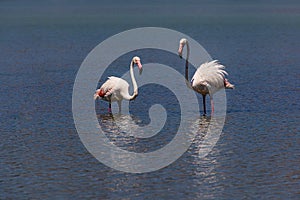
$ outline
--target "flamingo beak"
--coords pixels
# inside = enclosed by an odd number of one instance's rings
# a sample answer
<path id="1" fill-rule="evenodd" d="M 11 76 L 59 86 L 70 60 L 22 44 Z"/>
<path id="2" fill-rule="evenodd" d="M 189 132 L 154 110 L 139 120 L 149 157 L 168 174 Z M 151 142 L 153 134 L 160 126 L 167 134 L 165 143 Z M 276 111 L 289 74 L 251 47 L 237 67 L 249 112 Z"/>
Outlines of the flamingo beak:
<path id="1" fill-rule="evenodd" d="M 193 80 L 192 78 L 191 83 L 190 81 L 192 88 L 193 86 L 194 78 Z"/>
<path id="2" fill-rule="evenodd" d="M 136 63 L 139 69 L 140 76 L 142 74 L 142 70 L 143 71 L 141 62 L 138 60 L 137 63 Z"/>

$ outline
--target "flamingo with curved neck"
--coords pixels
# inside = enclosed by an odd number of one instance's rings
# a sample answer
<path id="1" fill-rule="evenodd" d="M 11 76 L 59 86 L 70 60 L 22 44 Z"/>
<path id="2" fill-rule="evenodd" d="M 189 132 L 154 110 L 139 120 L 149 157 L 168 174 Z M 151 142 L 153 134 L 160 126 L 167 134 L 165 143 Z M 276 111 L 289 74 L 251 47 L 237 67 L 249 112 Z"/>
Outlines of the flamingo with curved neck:
<path id="1" fill-rule="evenodd" d="M 181 59 L 182 57 L 183 49 L 185 45 L 187 48 L 185 67 L 185 77 L 188 83 L 188 87 L 201 94 L 203 99 L 203 103 L 204 117 L 206 114 L 206 103 L 205 99 L 207 94 L 209 94 L 210 98 L 212 114 L 214 111 L 213 94 L 219 90 L 225 87 L 227 89 L 234 89 L 234 85 L 231 84 L 224 76 L 229 74 L 224 70 L 225 66 L 221 65 L 217 60 L 215 60 L 201 64 L 199 68 L 198 67 L 190 82 L 188 76 L 188 63 L 190 53 L 190 49 L 189 44 L 187 39 L 182 38 L 179 43 L 178 53 Z"/>
<path id="2" fill-rule="evenodd" d="M 102 100 L 107 101 L 109 102 L 109 106 L 108 111 L 111 112 L 111 103 L 117 101 L 119 108 L 119 112 L 121 112 L 121 103 L 123 99 L 129 100 L 134 100 L 138 95 L 138 87 L 135 78 L 133 69 L 134 65 L 138 65 L 140 75 L 142 72 L 142 65 L 139 57 L 135 56 L 132 60 L 130 64 L 130 74 L 133 86 L 133 90 L 134 90 L 132 95 L 129 94 L 129 85 L 127 81 L 118 77 L 112 76 L 108 77 L 108 79 L 100 88 L 95 91 L 94 98 L 95 100 L 99 98 Z"/>

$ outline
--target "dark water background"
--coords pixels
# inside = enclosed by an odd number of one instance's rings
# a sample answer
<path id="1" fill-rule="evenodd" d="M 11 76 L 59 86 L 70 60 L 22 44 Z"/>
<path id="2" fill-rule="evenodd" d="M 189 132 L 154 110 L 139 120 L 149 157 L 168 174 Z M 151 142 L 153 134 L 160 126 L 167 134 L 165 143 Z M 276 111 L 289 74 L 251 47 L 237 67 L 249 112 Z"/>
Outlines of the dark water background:
<path id="1" fill-rule="evenodd" d="M 174 1 L 170 3 L 163 1 L 142 2 L 138 1 L 91 1 L 87 3 L 83 1 L 0 1 L 0 60 L 1 104 L 0 121 L 1 125 L 0 184 L 0 199 L 171 199 L 300 199 L 299 83 L 300 77 L 300 4 L 296 1 L 245 1 L 241 3 L 237 1 Z M 236 90 L 227 92 L 227 115 L 223 132 L 217 144 L 206 158 L 198 159 L 196 143 L 179 159 L 168 167 L 154 172 L 142 174 L 132 174 L 120 172 L 105 166 L 99 162 L 87 151 L 77 135 L 72 116 L 72 91 L 76 73 L 87 54 L 99 43 L 109 37 L 124 30 L 145 26 L 159 26 L 176 30 L 187 34 L 202 44 L 212 57 L 221 61 L 227 68 L 230 80 L 236 85 Z M 105 120 L 106 107 L 98 110 Z"/>

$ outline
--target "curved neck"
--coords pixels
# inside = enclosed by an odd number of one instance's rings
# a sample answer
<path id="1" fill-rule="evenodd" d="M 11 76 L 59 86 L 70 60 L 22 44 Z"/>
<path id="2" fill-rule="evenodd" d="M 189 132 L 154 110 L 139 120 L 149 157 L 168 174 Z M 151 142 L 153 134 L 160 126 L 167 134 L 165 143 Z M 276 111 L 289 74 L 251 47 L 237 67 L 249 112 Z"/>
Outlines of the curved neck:
<path id="1" fill-rule="evenodd" d="M 138 95 L 138 88 L 135 78 L 133 68 L 133 64 L 134 66 L 133 60 L 130 65 L 130 74 L 133 86 L 133 91 L 134 89 L 133 95 L 129 95 L 129 91 L 128 90 L 127 94 L 123 97 L 128 100 L 132 100 L 136 98 Z"/>
<path id="2" fill-rule="evenodd" d="M 186 41 L 187 53 L 186 57 L 185 70 L 185 77 L 187 81 L 189 81 L 188 74 L 188 63 L 190 51 L 190 49 L 188 41 Z"/>

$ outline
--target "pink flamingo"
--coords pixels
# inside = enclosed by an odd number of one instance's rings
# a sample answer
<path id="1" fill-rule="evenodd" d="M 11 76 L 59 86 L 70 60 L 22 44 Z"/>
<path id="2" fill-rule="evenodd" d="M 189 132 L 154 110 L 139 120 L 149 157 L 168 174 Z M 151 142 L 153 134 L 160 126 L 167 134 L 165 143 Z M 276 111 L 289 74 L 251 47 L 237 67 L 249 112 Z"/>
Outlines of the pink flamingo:
<path id="1" fill-rule="evenodd" d="M 190 85 L 188 84 L 189 87 L 195 91 L 201 94 L 202 94 L 203 99 L 203 103 L 204 117 L 206 114 L 206 104 L 205 99 L 207 94 L 209 94 L 210 98 L 212 114 L 214 111 L 213 94 L 219 90 L 225 87 L 227 89 L 234 89 L 234 85 L 231 84 L 224 76 L 229 74 L 224 70 L 225 68 L 223 65 L 219 64 L 217 60 L 214 60 L 200 65 L 200 66 L 196 71 L 190 82 Z M 187 52 L 185 68 L 185 77 L 187 81 L 189 81 L 188 76 L 188 62 L 190 51 L 188 40 L 184 38 L 183 37 L 180 41 L 179 46 L 178 53 L 181 59 L 184 46 L 186 45 L 187 47 Z"/>
<path id="2" fill-rule="evenodd" d="M 133 69 L 135 63 L 138 66 L 140 75 L 142 72 L 142 65 L 139 57 L 135 56 L 132 60 L 130 64 L 130 73 L 133 85 L 133 95 L 129 95 L 129 86 L 128 82 L 121 78 L 112 76 L 108 77 L 108 80 L 99 88 L 101 89 L 97 89 L 94 95 L 94 99 L 100 98 L 102 100 L 107 101 L 109 102 L 109 106 L 108 110 L 111 114 L 111 102 L 117 101 L 119 108 L 119 112 L 121 112 L 121 103 L 123 99 L 129 100 L 134 100 L 138 95 L 138 87 L 135 79 Z"/>

